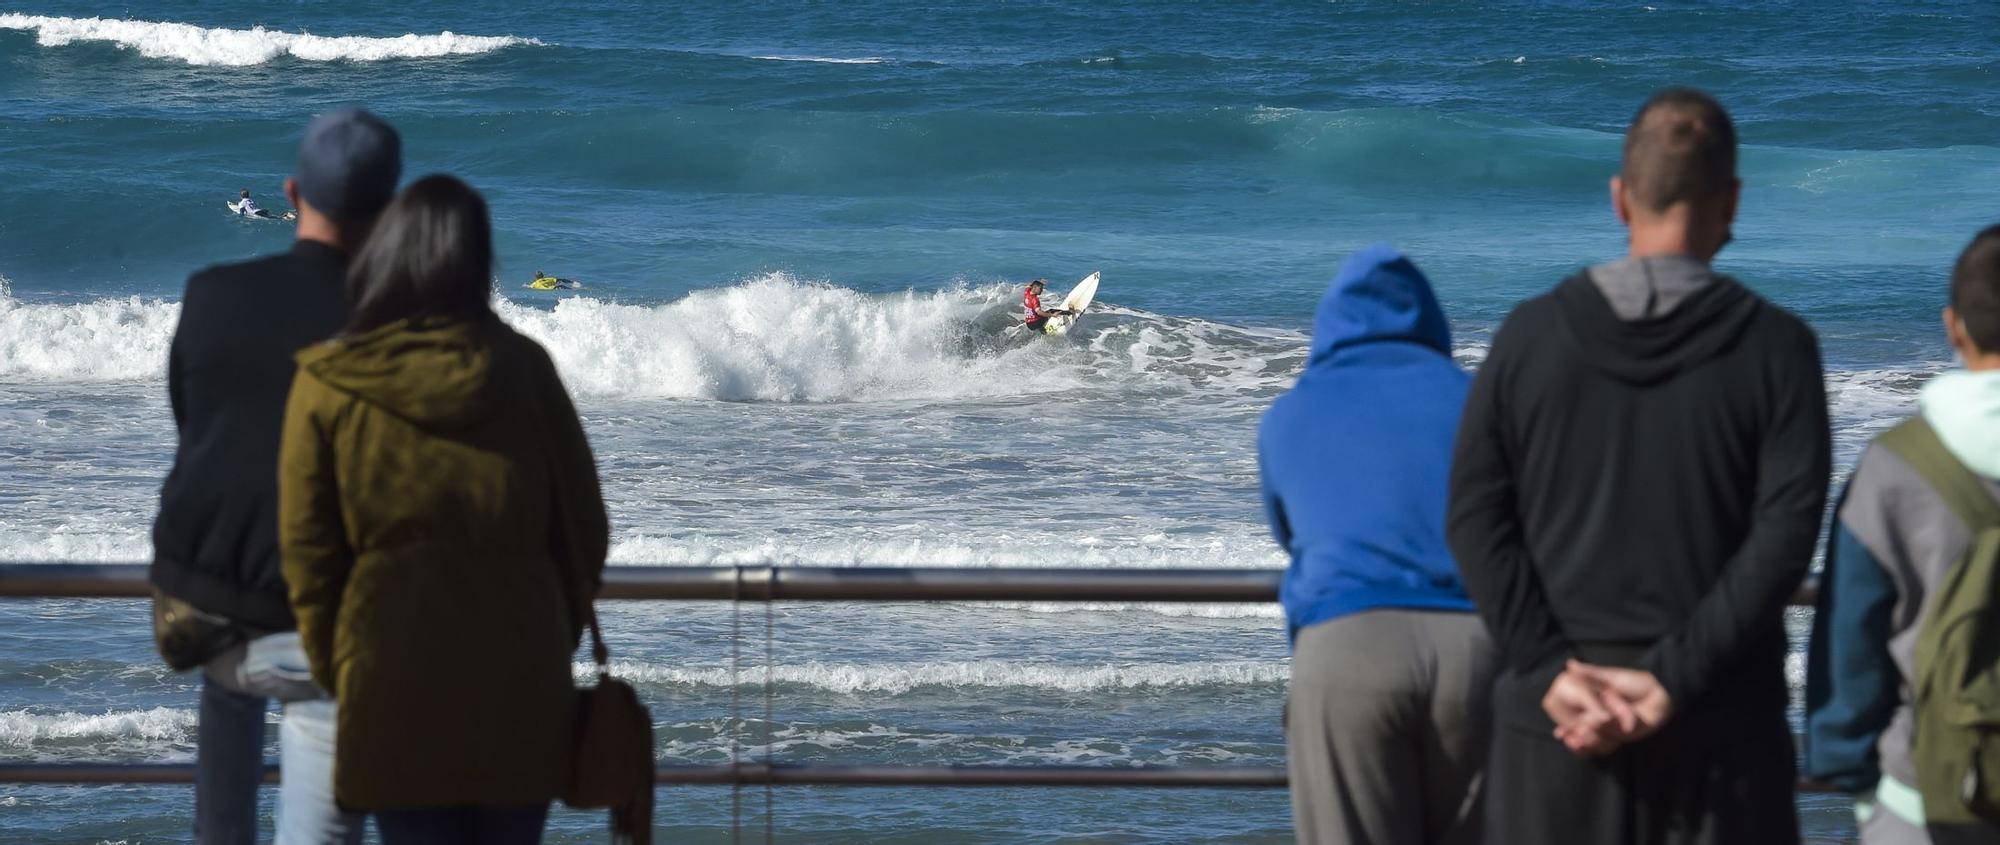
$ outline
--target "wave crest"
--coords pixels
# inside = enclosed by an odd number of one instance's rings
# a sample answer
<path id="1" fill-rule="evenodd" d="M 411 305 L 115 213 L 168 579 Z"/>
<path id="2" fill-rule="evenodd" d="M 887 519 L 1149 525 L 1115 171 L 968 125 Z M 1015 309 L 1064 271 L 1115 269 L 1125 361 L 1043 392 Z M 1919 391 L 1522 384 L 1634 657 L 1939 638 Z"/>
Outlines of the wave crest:
<path id="1" fill-rule="evenodd" d="M 433 58 L 486 53 L 517 45 L 541 45 L 539 40 L 510 36 L 466 36 L 449 31 L 425 35 L 411 33 L 396 37 L 328 36 L 268 30 L 260 26 L 249 29 L 205 28 L 189 24 L 120 19 L 59 17 L 9 13 L 0 15 L 0 29 L 35 31 L 40 46 L 59 47 L 78 42 L 109 42 L 152 59 L 172 59 L 199 66 L 255 66 L 286 55 L 305 61 L 378 61 L 403 58 Z"/>

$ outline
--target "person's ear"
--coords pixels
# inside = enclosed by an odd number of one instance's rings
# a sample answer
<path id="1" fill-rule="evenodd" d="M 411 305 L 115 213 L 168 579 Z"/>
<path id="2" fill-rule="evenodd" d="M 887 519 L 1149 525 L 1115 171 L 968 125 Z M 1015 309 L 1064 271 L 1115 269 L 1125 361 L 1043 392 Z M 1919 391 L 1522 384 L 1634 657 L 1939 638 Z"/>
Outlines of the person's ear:
<path id="1" fill-rule="evenodd" d="M 1723 221 L 1726 225 L 1733 224 L 1739 205 L 1742 186 L 1741 179 L 1732 179 L 1727 195 Z"/>
<path id="2" fill-rule="evenodd" d="M 1949 305 L 1942 310 L 1942 318 L 1948 342 L 1962 361 L 1970 361 L 1976 356 L 1977 350 L 1973 347 L 1963 321 Z"/>
<path id="3" fill-rule="evenodd" d="M 1632 221 L 1628 198 L 1621 176 L 1615 175 L 1609 179 L 1609 193 L 1614 212 L 1620 222 L 1628 227 Z"/>
<path id="4" fill-rule="evenodd" d="M 287 177 L 283 183 L 283 191 L 290 205 L 296 208 L 300 207 L 300 200 L 295 178 L 291 177 Z"/>

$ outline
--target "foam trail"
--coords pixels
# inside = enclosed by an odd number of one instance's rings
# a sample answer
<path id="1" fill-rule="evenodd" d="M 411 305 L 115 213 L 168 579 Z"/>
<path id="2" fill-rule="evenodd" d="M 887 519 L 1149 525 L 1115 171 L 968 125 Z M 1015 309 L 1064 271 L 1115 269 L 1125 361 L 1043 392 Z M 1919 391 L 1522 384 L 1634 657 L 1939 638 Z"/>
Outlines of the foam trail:
<path id="1" fill-rule="evenodd" d="M 536 39 L 507 36 L 470 36 L 447 31 L 428 35 L 406 34 L 398 37 L 328 36 L 267 30 L 260 26 L 249 29 L 205 28 L 188 24 L 118 19 L 61 17 L 0 13 L 0 29 L 36 31 L 38 45 L 53 47 L 92 41 L 110 42 L 150 58 L 179 60 L 197 66 L 255 66 L 285 55 L 308 61 L 379 61 L 404 58 L 429 58 L 482 54 L 517 45 L 541 45 Z"/>
<path id="2" fill-rule="evenodd" d="M 775 666 L 772 677 L 776 684 L 801 686 L 842 694 L 873 693 L 899 695 L 926 688 L 970 689 L 1023 688 L 1069 693 L 1284 683 L 1290 676 L 1286 661 L 1219 661 L 1086 666 L 995 661 L 865 664 L 807 663 Z M 735 673 L 727 666 L 703 667 L 619 661 L 611 669 L 616 676 L 639 683 L 726 688 L 733 680 L 741 686 L 762 685 L 764 676 L 763 666 L 747 666 Z M 594 665 L 576 662 L 572 670 L 579 679 L 595 674 Z"/>
<path id="3" fill-rule="evenodd" d="M 863 65 L 884 63 L 886 59 L 879 57 L 860 57 L 848 58 L 809 56 L 785 55 L 756 55 L 752 59 L 772 61 Z"/>

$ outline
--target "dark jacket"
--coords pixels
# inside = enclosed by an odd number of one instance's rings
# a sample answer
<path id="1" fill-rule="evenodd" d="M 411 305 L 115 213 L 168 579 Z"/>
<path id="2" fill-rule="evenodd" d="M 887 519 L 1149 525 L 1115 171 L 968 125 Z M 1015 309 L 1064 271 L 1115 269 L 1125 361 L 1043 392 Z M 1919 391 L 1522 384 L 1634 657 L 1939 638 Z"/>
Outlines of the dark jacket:
<path id="1" fill-rule="evenodd" d="M 334 789 L 341 805 L 366 810 L 543 802 L 560 794 L 568 780 L 575 710 L 571 660 L 584 620 L 583 607 L 598 591 L 609 533 L 592 455 L 576 413 L 545 350 L 490 316 L 478 320 L 399 323 L 302 352 L 287 417 L 279 475 L 282 559 L 303 646 L 316 680 L 339 700 Z"/>
<path id="2" fill-rule="evenodd" d="M 1568 657 L 1642 667 L 1656 674 L 1682 714 L 1702 709 L 1711 697 L 1760 700 L 1782 710 L 1786 697 L 1782 612 L 1809 565 L 1826 494 L 1830 459 L 1828 416 L 1816 340 L 1805 323 L 1723 277 L 1662 318 L 1618 320 L 1597 288 L 1580 275 L 1517 308 L 1501 327 L 1469 397 L 1456 453 L 1449 534 L 1469 589 L 1514 675 L 1534 679 L 1520 693 L 1537 701 Z"/>
<path id="3" fill-rule="evenodd" d="M 1258 442 L 1264 504 L 1273 533 L 1292 559 L 1280 592 L 1291 632 L 1348 614 L 1382 608 L 1471 611 L 1443 533 L 1452 446 L 1469 378 L 1451 357 L 1449 327 L 1427 280 L 1413 263 L 1389 246 L 1368 247 L 1347 260 L 1319 305 L 1307 367 L 1291 390 L 1277 399 L 1263 417 Z"/>
<path id="4" fill-rule="evenodd" d="M 154 559 L 149 578 L 164 592 L 256 629 L 281 632 L 294 626 L 278 561 L 276 467 L 284 409 L 299 350 L 330 337 L 343 322 L 345 254 L 323 243 L 301 240 L 289 252 L 242 263 L 208 268 L 189 278 L 168 363 L 168 393 L 180 439 L 174 465 L 164 484 L 153 532 Z"/>
<path id="5" fill-rule="evenodd" d="M 1549 819 L 1573 817 L 1575 841 L 1729 842 L 1797 840 L 1782 613 L 1809 565 L 1826 496 L 1830 458 L 1828 415 L 1816 339 L 1803 321 L 1703 267 L 1699 286 L 1665 313 L 1624 318 L 1588 276 L 1582 274 L 1519 306 L 1501 326 L 1468 398 L 1454 463 L 1448 535 L 1470 594 L 1501 650 L 1505 668 L 1494 689 L 1497 740 L 1489 779 L 1542 784 L 1535 809 L 1488 832 L 1500 841 L 1537 841 Z M 1650 670 L 1669 693 L 1675 710 L 1663 732 L 1591 763 L 1579 762 L 1556 744 L 1539 700 L 1569 658 Z"/>

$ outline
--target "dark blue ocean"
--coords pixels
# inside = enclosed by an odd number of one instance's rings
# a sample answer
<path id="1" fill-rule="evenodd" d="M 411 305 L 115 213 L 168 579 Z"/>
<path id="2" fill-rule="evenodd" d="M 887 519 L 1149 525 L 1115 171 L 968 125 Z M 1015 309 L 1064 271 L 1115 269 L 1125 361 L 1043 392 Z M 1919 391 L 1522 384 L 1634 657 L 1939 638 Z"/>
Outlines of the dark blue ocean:
<path id="1" fill-rule="evenodd" d="M 1975 229 L 2000 217 L 2000 3 L 1974 2 L 1156 2 L 634 2 L 324 4 L 231 2 L 26 3 L 0 7 L 0 559 L 145 561 L 155 497 L 175 443 L 161 376 L 183 279 L 199 266 L 285 248 L 285 225 L 234 218 L 222 204 L 245 188 L 272 210 L 308 117 L 340 105 L 366 104 L 402 128 L 410 173 L 454 172 L 488 194 L 497 223 L 502 316 L 550 347 L 588 422 L 614 517 L 614 563 L 1278 567 L 1255 497 L 1254 421 L 1301 367 L 1313 306 L 1344 254 L 1374 240 L 1398 243 L 1433 277 L 1470 363 L 1510 304 L 1624 248 L 1606 197 L 1625 122 L 1648 92 L 1673 82 L 1709 88 L 1734 110 L 1743 144 L 1743 211 L 1720 267 L 1813 322 L 1823 341 L 1842 469 L 1950 358 L 1936 325 L 1949 263 Z M 735 732 L 749 755 L 783 761 L 1274 765 L 1287 652 L 1273 606 L 883 605 L 778 606 L 773 617 L 773 720 L 763 721 L 763 613 L 746 609 L 738 686 L 727 606 L 625 602 L 609 609 L 614 648 L 657 716 L 662 762 L 725 762 Z M 157 665 L 140 602 L 10 600 L 0 604 L 0 760 L 190 760 L 195 686 Z M 785 842 L 1283 842 L 1291 832 L 1282 792 L 782 789 L 770 824 Z M 185 787 L 0 787 L 0 841 L 185 842 L 192 799 Z M 720 842 L 764 831 L 763 796 L 691 788 L 660 791 L 664 842 Z M 1023 279 L 1046 275 L 1057 293 L 1093 270 L 1104 274 L 1098 309 L 1060 342 L 1002 342 Z M 1813 841 L 1846 841 L 1845 810 L 1826 797 L 1801 801 Z M 551 841 L 596 841 L 598 816 L 558 812 Z M 536 270 L 583 281 L 580 292 L 524 290 Z"/>

